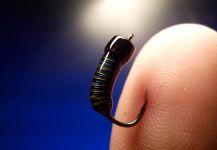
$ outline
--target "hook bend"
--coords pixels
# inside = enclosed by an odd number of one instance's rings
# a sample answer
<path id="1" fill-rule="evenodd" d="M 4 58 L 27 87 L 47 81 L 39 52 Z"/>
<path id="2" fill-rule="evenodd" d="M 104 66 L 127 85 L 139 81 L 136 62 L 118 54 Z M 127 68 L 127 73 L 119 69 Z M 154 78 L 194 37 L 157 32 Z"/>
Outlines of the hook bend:
<path id="1" fill-rule="evenodd" d="M 147 105 L 147 101 L 145 99 L 144 103 L 141 108 L 137 116 L 136 115 L 136 119 L 132 121 L 127 123 L 116 120 L 111 114 L 107 116 L 106 117 L 113 123 L 120 126 L 125 127 L 131 127 L 137 124 L 141 119 L 143 115 Z"/>

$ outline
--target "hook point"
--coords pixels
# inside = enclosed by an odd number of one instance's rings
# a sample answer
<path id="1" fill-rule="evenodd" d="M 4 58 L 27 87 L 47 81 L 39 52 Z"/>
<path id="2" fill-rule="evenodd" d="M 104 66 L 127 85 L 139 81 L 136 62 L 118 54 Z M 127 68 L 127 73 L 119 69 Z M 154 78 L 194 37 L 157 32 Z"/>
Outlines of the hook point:
<path id="1" fill-rule="evenodd" d="M 128 36 L 128 40 L 130 40 L 131 42 L 131 40 L 134 36 L 134 34 L 132 34 Z"/>

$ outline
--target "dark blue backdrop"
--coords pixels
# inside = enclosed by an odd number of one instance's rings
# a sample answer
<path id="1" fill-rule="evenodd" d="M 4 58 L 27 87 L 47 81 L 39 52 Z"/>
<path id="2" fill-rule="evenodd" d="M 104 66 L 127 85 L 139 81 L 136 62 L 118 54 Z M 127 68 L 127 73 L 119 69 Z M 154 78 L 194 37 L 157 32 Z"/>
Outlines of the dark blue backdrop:
<path id="1" fill-rule="evenodd" d="M 2 6 L 1 12 L 0 45 L 0 149 L 5 150 L 20 149 L 24 150 L 33 149 L 96 149 L 109 149 L 109 144 L 111 128 L 111 124 L 101 116 L 93 111 L 90 105 L 89 98 L 89 85 L 96 66 L 104 48 L 99 54 L 93 53 L 90 51 L 100 47 L 91 45 L 89 41 L 84 41 L 77 30 L 72 26 L 68 27 L 64 11 L 67 9 L 74 9 L 74 18 L 77 14 L 77 11 L 86 1 L 77 1 L 73 2 L 72 8 L 67 7 L 67 1 L 18 1 L 6 1 Z M 165 21 L 154 30 L 153 34 L 170 25 L 183 22 L 193 22 L 205 24 L 214 28 L 217 26 L 215 10 L 217 8 L 213 1 L 186 1 L 178 2 L 165 16 Z M 114 98 L 117 100 L 129 68 L 129 67 L 122 73 L 115 91 Z M 68 28 L 72 28 L 74 34 L 67 34 Z M 105 36 L 106 40 L 111 37 Z M 140 39 L 141 42 L 147 39 Z M 151 37 L 151 34 L 146 37 Z"/>

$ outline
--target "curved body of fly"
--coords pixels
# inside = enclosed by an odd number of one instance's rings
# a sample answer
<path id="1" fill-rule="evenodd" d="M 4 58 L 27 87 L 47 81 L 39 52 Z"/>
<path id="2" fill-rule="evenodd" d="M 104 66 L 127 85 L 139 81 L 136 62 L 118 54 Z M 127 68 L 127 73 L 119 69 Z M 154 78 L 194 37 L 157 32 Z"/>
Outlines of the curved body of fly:
<path id="1" fill-rule="evenodd" d="M 99 64 L 97 68 L 91 84 L 90 96 L 92 105 L 95 111 L 99 112 L 111 121 L 116 124 L 120 126 L 126 127 L 130 127 L 136 124 L 141 118 L 144 112 L 146 105 L 146 100 L 135 120 L 131 122 L 127 123 L 124 123 L 119 121 L 112 117 L 112 92 L 114 84 L 118 74 L 124 65 L 129 61 L 133 54 L 135 50 L 134 46 L 133 45 L 130 40 L 133 36 L 134 35 L 130 35 L 127 40 L 122 37 L 118 36 L 114 36 L 105 47 L 105 52 L 101 59 Z"/>

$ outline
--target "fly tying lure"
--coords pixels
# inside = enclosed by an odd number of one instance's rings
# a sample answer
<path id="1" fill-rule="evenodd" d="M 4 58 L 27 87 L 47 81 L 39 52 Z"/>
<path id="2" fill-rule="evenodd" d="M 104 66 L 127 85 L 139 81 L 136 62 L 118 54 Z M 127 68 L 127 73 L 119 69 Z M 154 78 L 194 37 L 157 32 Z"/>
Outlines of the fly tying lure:
<path id="1" fill-rule="evenodd" d="M 90 94 L 91 102 L 94 109 L 96 111 L 100 113 L 110 120 L 113 123 L 120 126 L 125 127 L 131 127 L 138 123 L 142 117 L 146 107 L 147 102 L 145 101 L 138 114 L 135 120 L 132 121 L 127 123 L 121 122 L 115 119 L 112 115 L 112 92 L 114 84 L 119 72 L 120 72 L 122 68 L 130 59 L 134 53 L 135 52 L 135 48 L 133 44 L 131 42 L 132 37 L 133 39 L 133 34 L 126 39 L 122 37 L 117 35 L 112 38 L 108 43 L 105 48 L 105 51 L 102 57 L 94 75 L 91 85 Z"/>

